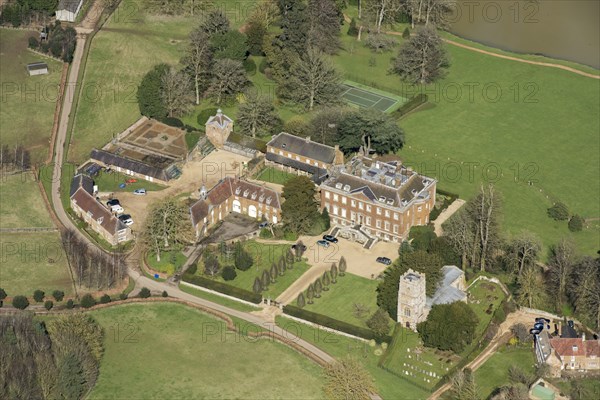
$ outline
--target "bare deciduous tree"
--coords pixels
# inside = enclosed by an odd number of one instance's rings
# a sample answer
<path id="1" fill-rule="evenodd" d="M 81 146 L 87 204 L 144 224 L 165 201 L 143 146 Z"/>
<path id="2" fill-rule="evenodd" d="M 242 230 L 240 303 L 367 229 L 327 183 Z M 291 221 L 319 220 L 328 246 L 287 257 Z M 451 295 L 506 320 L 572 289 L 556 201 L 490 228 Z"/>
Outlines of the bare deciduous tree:
<path id="1" fill-rule="evenodd" d="M 184 114 L 189 111 L 192 102 L 191 95 L 191 84 L 188 75 L 171 67 L 162 78 L 162 88 L 161 95 L 163 103 L 168 112 L 169 117 L 179 116 Z"/>
<path id="2" fill-rule="evenodd" d="M 200 105 L 200 101 L 202 82 L 208 79 L 210 73 L 209 68 L 212 61 L 212 54 L 210 46 L 210 37 L 201 29 L 195 29 L 190 35 L 190 42 L 185 55 L 181 62 L 185 67 L 186 72 L 190 75 L 193 82 L 195 93 L 195 103 Z"/>
<path id="3" fill-rule="evenodd" d="M 548 265 L 549 269 L 548 274 L 550 284 L 554 291 L 555 295 L 554 297 L 558 306 L 561 306 L 566 299 L 568 285 L 573 265 L 575 262 L 575 245 L 570 241 L 566 239 L 561 239 L 557 244 L 551 247 L 549 261 Z"/>
<path id="4" fill-rule="evenodd" d="M 219 59 L 214 63 L 213 72 L 213 76 L 208 91 L 215 99 L 215 103 L 219 104 L 224 97 L 234 95 L 242 92 L 249 82 L 244 69 L 242 63 L 238 61 L 227 59 Z"/>
<path id="5" fill-rule="evenodd" d="M 521 274 L 525 266 L 535 263 L 537 256 L 541 250 L 541 242 L 539 238 L 530 232 L 524 232 L 515 237 L 509 245 L 506 254 L 508 263 L 512 270 L 519 275 Z"/>
<path id="6" fill-rule="evenodd" d="M 403 5 L 402 0 L 365 0 L 364 8 L 367 15 L 368 19 L 372 21 L 375 25 L 377 33 L 381 33 L 382 26 L 385 22 L 392 21 L 402 9 Z"/>

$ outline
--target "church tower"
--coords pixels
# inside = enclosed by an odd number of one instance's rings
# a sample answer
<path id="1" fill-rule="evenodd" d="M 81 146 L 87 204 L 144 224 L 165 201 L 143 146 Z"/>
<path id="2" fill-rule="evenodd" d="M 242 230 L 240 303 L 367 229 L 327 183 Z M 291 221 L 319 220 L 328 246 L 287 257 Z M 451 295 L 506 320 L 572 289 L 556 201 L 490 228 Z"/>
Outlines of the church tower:
<path id="1" fill-rule="evenodd" d="M 426 317 L 426 279 L 424 274 L 409 269 L 409 270 L 400 277 L 399 285 L 397 315 L 397 322 L 399 322 L 405 327 L 416 331 L 417 323 L 422 322 Z"/>

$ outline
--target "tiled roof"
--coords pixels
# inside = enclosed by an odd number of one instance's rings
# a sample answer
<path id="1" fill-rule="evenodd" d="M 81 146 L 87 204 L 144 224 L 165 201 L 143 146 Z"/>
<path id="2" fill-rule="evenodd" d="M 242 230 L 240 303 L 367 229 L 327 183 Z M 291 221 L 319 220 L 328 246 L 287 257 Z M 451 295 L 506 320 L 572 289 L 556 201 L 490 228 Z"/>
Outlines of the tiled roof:
<path id="1" fill-rule="evenodd" d="M 592 357 L 590 356 L 600 357 L 600 340 L 583 340 L 583 338 L 550 338 L 550 344 L 557 354 L 561 357 L 579 356 Z"/>
<path id="2" fill-rule="evenodd" d="M 190 208 L 190 212 L 193 226 L 195 226 L 199 223 L 208 215 L 209 209 L 209 205 L 207 201 L 201 199 L 193 204 Z"/>
<path id="3" fill-rule="evenodd" d="M 268 142 L 267 145 L 296 154 L 314 159 L 325 163 L 332 164 L 335 158 L 335 151 L 334 147 L 329 146 L 283 132 L 281 132 Z"/>
<path id="4" fill-rule="evenodd" d="M 144 163 L 136 160 L 134 160 L 121 156 L 102 150 L 93 149 L 91 153 L 91 159 L 99 161 L 107 165 L 115 166 L 130 170 L 142 175 L 144 175 L 164 181 L 168 181 L 170 178 L 165 170 Z"/>
<path id="5" fill-rule="evenodd" d="M 266 187 L 243 180 L 228 178 L 231 184 L 234 195 L 239 187 L 239 192 L 238 196 L 252 199 L 252 196 L 255 195 L 255 198 L 253 200 L 266 203 L 269 198 L 270 200 L 270 206 L 279 209 L 280 205 L 279 194 L 275 191 Z M 247 190 L 247 194 L 245 197 L 244 194 Z M 263 201 L 259 200 L 263 197 Z"/>
<path id="6" fill-rule="evenodd" d="M 93 190 L 94 182 L 89 176 L 82 174 L 78 174 L 72 178 L 70 189 L 70 197 L 81 187 L 82 188 L 91 195 L 93 195 Z"/>
<path id="7" fill-rule="evenodd" d="M 269 152 L 265 155 L 266 160 L 270 161 L 286 166 L 311 174 L 313 180 L 317 185 L 323 182 L 327 177 L 327 170 L 283 156 L 274 153 Z"/>
<path id="8" fill-rule="evenodd" d="M 112 234 L 115 234 L 119 231 L 127 228 L 125 224 L 122 222 L 83 188 L 80 188 L 70 197 L 79 207 L 96 221 L 100 221 L 99 224 L 107 231 Z"/>

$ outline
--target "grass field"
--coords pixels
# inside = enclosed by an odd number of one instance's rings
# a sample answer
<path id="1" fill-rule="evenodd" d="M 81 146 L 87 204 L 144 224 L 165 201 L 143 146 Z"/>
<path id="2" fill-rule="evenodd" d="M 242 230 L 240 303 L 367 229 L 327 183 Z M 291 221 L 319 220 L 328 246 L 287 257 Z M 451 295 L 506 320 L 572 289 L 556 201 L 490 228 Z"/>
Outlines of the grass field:
<path id="1" fill-rule="evenodd" d="M 160 261 L 157 262 L 156 255 L 148 251 L 146 260 L 149 266 L 153 269 L 160 272 L 167 273 L 173 273 L 184 264 L 187 259 L 184 254 L 179 251 L 169 251 L 161 253 Z M 169 271 L 171 264 L 173 266 L 171 271 Z"/>
<path id="2" fill-rule="evenodd" d="M 267 182 L 283 185 L 290 179 L 296 176 L 295 174 L 288 173 L 279 169 L 271 167 L 266 167 L 260 171 L 257 175 L 255 179 L 262 181 Z"/>
<path id="3" fill-rule="evenodd" d="M 34 233 L 4 234 L 0 235 L 0 287 L 4 288 L 10 297 L 19 294 L 32 296 L 35 289 L 44 290 L 48 295 L 54 290 L 62 290 L 68 296 L 74 293 L 66 259 L 60 240 L 59 232 L 46 232 L 44 233 Z"/>
<path id="4" fill-rule="evenodd" d="M 363 364 L 374 380 L 378 393 L 384 399 L 394 399 L 417 400 L 429 398 L 430 393 L 396 376 L 377 366 L 380 357 L 373 352 L 380 347 L 374 348 L 370 347 L 367 343 L 318 329 L 308 325 L 290 320 L 284 317 L 278 316 L 276 319 L 276 324 L 299 336 L 305 340 L 314 344 L 336 358 L 353 357 Z"/>
<path id="5" fill-rule="evenodd" d="M 306 310 L 319 313 L 359 326 L 366 327 L 366 320 L 377 310 L 376 297 L 376 290 L 379 282 L 348 273 L 343 276 L 338 276 L 336 284 L 331 284 L 328 291 L 323 291 L 321 297 L 313 300 L 315 304 L 305 306 Z M 354 304 L 361 304 L 369 310 L 365 315 L 359 318 L 354 313 Z"/>
<path id="6" fill-rule="evenodd" d="M 18 144 L 22 144 L 31 150 L 33 161 L 38 162 L 44 160 L 48 154 L 48 145 L 52 130 L 54 114 L 62 70 L 62 63 L 36 54 L 27 50 L 29 36 L 39 35 L 34 31 L 0 29 L 0 61 L 1 98 L 0 125 L 2 129 L 2 143 L 11 146 Z M 49 74 L 29 77 L 26 68 L 26 64 L 40 61 L 48 63 Z"/>
<path id="7" fill-rule="evenodd" d="M 226 332 L 224 323 L 190 308 L 174 304 L 146 304 L 115 307 L 90 313 L 103 327 L 106 333 L 104 353 L 101 362 L 99 379 L 90 396 L 91 399 L 123 398 L 133 399 L 198 398 L 224 399 L 235 398 L 260 399 L 275 398 L 322 398 L 322 380 L 320 367 L 284 345 L 266 340 L 258 341 Z"/>
<path id="8" fill-rule="evenodd" d="M 527 347 L 515 347 L 513 348 L 507 347 L 497 352 L 478 369 L 476 370 L 474 375 L 476 383 L 479 389 L 479 394 L 482 398 L 486 398 L 492 393 L 494 389 L 510 383 L 508 376 L 508 371 L 510 367 L 514 365 L 519 367 L 525 372 L 529 374 L 533 374 L 535 361 L 534 356 L 534 349 Z"/>
<path id="9" fill-rule="evenodd" d="M 191 294 L 197 297 L 205 299 L 213 302 L 219 304 L 232 308 L 239 311 L 248 312 L 256 311 L 260 308 L 258 306 L 254 307 L 244 303 L 226 298 L 225 297 L 208 292 L 190 287 L 184 284 L 180 284 L 179 289 L 186 293 Z"/>
<path id="10" fill-rule="evenodd" d="M 106 192 L 131 192 L 137 189 L 144 188 L 148 191 L 159 191 L 165 189 L 165 187 L 161 185 L 141 179 L 137 179 L 137 181 L 133 183 L 127 183 L 125 188 L 120 188 L 119 185 L 133 178 L 127 175 L 114 171 L 107 173 L 103 169 L 98 175 L 93 178 L 95 183 L 98 187 L 99 191 Z"/>
<path id="11" fill-rule="evenodd" d="M 3 175 L 0 179 L 0 191 L 2 194 L 0 197 L 0 228 L 47 227 L 52 227 L 53 225 L 43 201 L 38 184 L 34 179 L 33 173 L 27 173 L 12 175 Z"/>

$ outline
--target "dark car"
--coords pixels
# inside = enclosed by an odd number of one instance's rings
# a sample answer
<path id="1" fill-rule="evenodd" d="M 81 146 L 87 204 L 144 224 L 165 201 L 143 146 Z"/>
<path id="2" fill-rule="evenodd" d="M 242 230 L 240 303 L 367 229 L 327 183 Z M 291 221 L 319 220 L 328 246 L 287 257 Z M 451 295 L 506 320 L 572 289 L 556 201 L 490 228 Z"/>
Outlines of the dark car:
<path id="1" fill-rule="evenodd" d="M 544 323 L 537 323 L 535 324 L 534 325 L 534 329 L 538 330 L 540 331 L 544 329 Z"/>
<path id="2" fill-rule="evenodd" d="M 537 317 L 539 318 L 535 318 L 535 322 L 538 323 L 544 323 L 549 324 L 551 321 L 549 319 L 542 317 Z"/>
<path id="3" fill-rule="evenodd" d="M 335 237 L 331 235 L 324 235 L 323 238 L 325 240 L 332 243 L 337 243 L 338 241 L 339 240 Z"/>
<path id="4" fill-rule="evenodd" d="M 315 243 L 318 245 L 323 247 L 328 248 L 330 244 L 329 243 L 328 241 L 324 240 L 319 240 Z"/>
<path id="5" fill-rule="evenodd" d="M 392 261 L 390 258 L 386 257 L 377 257 L 376 261 L 385 265 L 391 265 Z"/>
<path id="6" fill-rule="evenodd" d="M 569 320 L 568 322 L 567 320 L 567 323 L 569 327 L 574 329 L 574 322 L 573 320 Z"/>
<path id="7" fill-rule="evenodd" d="M 118 199 L 112 199 L 106 202 L 107 206 L 111 207 L 113 206 L 120 205 L 120 203 Z"/>
<path id="8" fill-rule="evenodd" d="M 296 250 L 299 246 L 301 250 L 302 251 L 306 251 L 307 247 L 305 245 L 301 244 L 295 244 L 291 246 L 292 251 L 293 250 Z"/>
<path id="9" fill-rule="evenodd" d="M 261 222 L 259 225 L 259 228 L 262 229 L 262 228 L 266 228 L 269 224 L 268 222 L 264 221 L 265 222 Z"/>
<path id="10" fill-rule="evenodd" d="M 118 215 L 118 219 L 122 221 L 124 221 L 130 219 L 131 219 L 131 215 L 127 214 L 123 214 L 119 216 Z"/>

